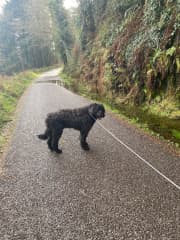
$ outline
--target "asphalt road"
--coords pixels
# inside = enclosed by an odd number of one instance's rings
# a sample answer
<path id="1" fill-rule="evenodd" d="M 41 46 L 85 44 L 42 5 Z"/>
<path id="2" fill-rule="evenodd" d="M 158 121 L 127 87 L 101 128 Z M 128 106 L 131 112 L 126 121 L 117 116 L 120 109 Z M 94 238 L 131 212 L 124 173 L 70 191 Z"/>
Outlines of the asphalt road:
<path id="1" fill-rule="evenodd" d="M 91 150 L 87 153 L 79 147 L 79 132 L 68 129 L 64 131 L 61 143 L 63 154 L 58 155 L 49 151 L 45 142 L 38 139 L 35 135 L 43 132 L 45 127 L 44 122 L 47 113 L 63 108 L 73 108 L 83 106 L 89 103 L 89 100 L 72 93 L 64 88 L 53 83 L 57 78 L 57 71 L 51 71 L 40 78 L 33 84 L 23 98 L 21 109 L 13 139 L 4 164 L 3 173 L 0 177 L 0 240 L 118 240 L 176 240 L 180 239 L 180 191 L 114 139 L 96 123 L 89 135 L 88 140 Z M 180 184 L 180 159 L 165 151 L 162 146 L 152 141 L 148 136 L 109 113 L 100 122 L 109 130 L 160 171 L 177 184 Z"/>

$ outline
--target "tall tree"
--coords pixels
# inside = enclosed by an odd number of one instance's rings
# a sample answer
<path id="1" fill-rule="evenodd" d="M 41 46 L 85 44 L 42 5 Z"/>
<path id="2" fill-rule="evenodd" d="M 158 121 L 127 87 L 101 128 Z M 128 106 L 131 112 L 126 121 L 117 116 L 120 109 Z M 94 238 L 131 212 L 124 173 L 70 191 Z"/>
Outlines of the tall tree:
<path id="1" fill-rule="evenodd" d="M 81 41 L 82 49 L 85 50 L 87 46 L 88 42 L 90 42 L 93 38 L 96 29 L 95 25 L 95 21 L 93 11 L 94 7 L 93 3 L 94 4 L 92 0 L 79 0 L 79 8 L 80 14 L 81 30 L 81 37 L 80 35 Z"/>
<path id="2" fill-rule="evenodd" d="M 28 68 L 41 67 L 51 65 L 56 61 L 55 54 L 55 50 L 53 46 L 52 23 L 50 12 L 48 6 L 48 0 L 42 0 L 38 1 L 32 0 L 11 0 L 5 5 L 4 13 L 0 20 L 0 57 L 1 55 L 0 70 L 1 72 L 10 73 L 17 71 L 21 71 Z"/>
<path id="3" fill-rule="evenodd" d="M 68 16 L 63 6 L 63 1 L 61 0 L 51 0 L 50 3 L 50 7 L 53 21 L 54 25 L 54 35 L 55 47 L 58 52 L 59 52 L 61 60 L 62 60 L 65 66 L 68 64 L 70 54 L 73 47 L 74 40 L 69 24 Z"/>

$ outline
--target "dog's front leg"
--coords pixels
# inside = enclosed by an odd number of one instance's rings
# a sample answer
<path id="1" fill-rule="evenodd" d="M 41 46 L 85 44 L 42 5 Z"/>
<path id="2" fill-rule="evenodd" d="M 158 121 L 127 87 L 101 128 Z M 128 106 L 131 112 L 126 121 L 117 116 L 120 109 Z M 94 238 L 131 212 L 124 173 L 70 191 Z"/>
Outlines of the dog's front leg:
<path id="1" fill-rule="evenodd" d="M 53 151 L 52 142 L 52 131 L 50 129 L 47 143 L 49 149 L 52 151 Z"/>
<path id="2" fill-rule="evenodd" d="M 90 149 L 88 143 L 86 141 L 87 136 L 89 131 L 81 131 L 80 134 L 80 143 L 82 148 L 87 151 Z"/>
<path id="3" fill-rule="evenodd" d="M 59 140 L 62 134 L 63 130 L 64 129 L 59 129 L 61 128 L 57 129 L 54 129 L 52 132 L 52 149 L 57 153 L 62 153 L 62 150 L 58 148 L 58 146 Z"/>

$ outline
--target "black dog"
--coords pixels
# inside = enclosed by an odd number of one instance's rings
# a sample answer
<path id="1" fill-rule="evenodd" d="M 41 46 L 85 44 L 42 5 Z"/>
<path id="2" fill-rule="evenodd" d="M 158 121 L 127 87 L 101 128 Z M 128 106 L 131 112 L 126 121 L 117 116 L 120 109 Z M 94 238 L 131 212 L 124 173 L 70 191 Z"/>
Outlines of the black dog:
<path id="1" fill-rule="evenodd" d="M 58 143 L 61 136 L 64 128 L 72 128 L 80 131 L 80 141 L 81 147 L 85 150 L 89 150 L 89 147 L 87 141 L 86 143 L 86 139 L 90 130 L 94 124 L 96 120 L 96 119 L 100 119 L 104 117 L 105 115 L 105 110 L 103 105 L 95 103 L 94 103 L 90 105 L 82 108 L 76 109 L 69 109 L 61 110 L 57 112 L 48 114 L 48 115 L 45 122 L 47 127 L 44 134 L 41 134 L 37 136 L 42 140 L 47 140 L 48 148 L 52 151 L 54 151 L 58 153 L 62 153 L 62 150 L 58 148 Z"/>

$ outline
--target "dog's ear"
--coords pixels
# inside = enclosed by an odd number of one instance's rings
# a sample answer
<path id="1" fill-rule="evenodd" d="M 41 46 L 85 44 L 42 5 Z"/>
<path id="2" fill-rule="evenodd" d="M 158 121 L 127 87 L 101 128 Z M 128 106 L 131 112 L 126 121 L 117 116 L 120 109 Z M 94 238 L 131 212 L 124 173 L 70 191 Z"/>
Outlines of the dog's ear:
<path id="1" fill-rule="evenodd" d="M 94 115 L 95 113 L 96 105 L 98 104 L 94 103 L 90 105 L 88 111 L 90 115 Z"/>

